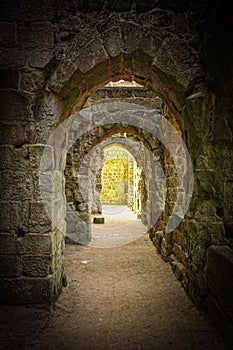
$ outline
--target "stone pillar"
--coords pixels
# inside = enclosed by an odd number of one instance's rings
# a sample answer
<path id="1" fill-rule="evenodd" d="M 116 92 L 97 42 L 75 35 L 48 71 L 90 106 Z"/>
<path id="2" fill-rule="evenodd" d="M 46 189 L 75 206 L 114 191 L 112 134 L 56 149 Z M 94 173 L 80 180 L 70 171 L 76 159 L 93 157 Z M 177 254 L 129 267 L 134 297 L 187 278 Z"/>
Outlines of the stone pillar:
<path id="1" fill-rule="evenodd" d="M 39 170 L 41 155 L 44 150 L 44 145 L 36 144 L 27 145 L 17 148 L 12 145 L 1 145 L 1 156 L 0 163 L 1 183 L 0 202 L 1 206 L 0 235 L 0 302 L 6 304 L 19 304 L 30 303 L 34 304 L 49 303 L 55 300 L 61 289 L 63 273 L 63 264 L 62 259 L 64 238 L 62 233 L 54 227 L 45 210 L 41 195 L 41 187 L 46 194 L 50 204 L 53 221 L 57 221 L 62 215 L 64 204 L 63 197 L 54 198 L 54 194 L 58 192 L 57 188 L 61 183 L 61 174 L 54 171 L 53 150 L 48 146 L 46 151 L 47 157 L 47 168 L 46 181 L 39 185 Z"/>

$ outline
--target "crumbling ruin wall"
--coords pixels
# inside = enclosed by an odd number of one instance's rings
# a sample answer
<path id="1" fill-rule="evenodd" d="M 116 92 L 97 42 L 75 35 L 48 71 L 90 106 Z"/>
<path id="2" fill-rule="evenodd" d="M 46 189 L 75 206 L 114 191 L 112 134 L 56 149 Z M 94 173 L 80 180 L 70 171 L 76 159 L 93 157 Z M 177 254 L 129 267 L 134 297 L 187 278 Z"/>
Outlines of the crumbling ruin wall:
<path id="1" fill-rule="evenodd" d="M 104 1 L 86 2 L 22 1 L 13 1 L 1 2 L 0 18 L 1 22 L 0 50 L 1 126 L 0 131 L 1 153 L 1 194 L 0 260 L 1 268 L 0 293 L 1 303 L 48 303 L 56 299 L 61 289 L 63 277 L 63 259 L 65 220 L 65 185 L 63 178 L 66 151 L 62 152 L 61 144 L 67 143 L 65 137 L 58 140 L 56 147 L 46 144 L 50 135 L 63 120 L 64 136 L 70 125 L 69 116 L 73 117 L 83 106 L 88 96 L 111 80 L 132 79 L 150 88 L 163 100 L 167 110 L 163 113 L 178 125 L 191 157 L 194 169 L 194 193 L 188 212 L 179 227 L 168 237 L 163 229 L 169 213 L 165 211 L 158 225 L 151 230 L 151 237 L 154 242 L 173 264 L 175 271 L 180 271 L 178 262 L 183 264 L 182 273 L 177 272 L 192 299 L 201 302 L 208 300 L 212 311 L 217 304 L 222 314 L 233 320 L 233 312 L 229 294 L 222 295 L 213 281 L 216 277 L 220 285 L 227 286 L 225 290 L 232 290 L 232 283 L 224 271 L 225 266 L 232 266 L 231 254 L 232 244 L 232 167 L 232 65 L 228 48 L 232 48 L 232 39 L 223 25 L 232 12 L 231 4 L 223 8 L 218 1 L 213 7 L 209 1 L 196 2 L 164 1 L 124 1 L 112 2 Z M 42 153 L 46 148 L 47 182 L 39 183 L 38 171 Z M 41 195 L 41 185 L 51 204 L 52 221 L 48 218 Z M 166 175 L 170 169 L 168 164 Z M 220 44 L 220 51 L 216 42 Z"/>

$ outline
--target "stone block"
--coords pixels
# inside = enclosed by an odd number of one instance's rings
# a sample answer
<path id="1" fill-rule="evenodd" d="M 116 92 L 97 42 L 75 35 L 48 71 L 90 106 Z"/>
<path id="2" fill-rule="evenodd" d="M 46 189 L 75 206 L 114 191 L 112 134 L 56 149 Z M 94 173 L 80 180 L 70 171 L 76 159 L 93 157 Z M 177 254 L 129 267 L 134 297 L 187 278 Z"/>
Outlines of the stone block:
<path id="1" fill-rule="evenodd" d="M 0 204 L 1 208 L 0 209 L 0 231 L 10 232 L 12 231 L 16 233 L 19 228 L 25 232 L 28 232 L 28 223 L 29 207 L 29 203 L 27 202 L 11 201 L 1 201 Z M 14 196 L 10 197 L 14 199 Z"/>
<path id="2" fill-rule="evenodd" d="M 208 200 L 204 199 L 205 200 L 199 200 L 198 204 L 196 208 L 195 216 L 193 217 L 196 219 L 197 223 L 198 221 L 204 224 L 204 223 L 211 222 L 209 223 L 217 222 L 221 222 L 221 220 L 216 214 L 216 202 L 213 200 L 212 199 Z"/>
<path id="3" fill-rule="evenodd" d="M 190 66 L 193 62 L 193 59 L 191 55 L 188 51 L 183 41 L 176 38 L 166 38 L 159 49 L 157 54 L 154 60 L 153 65 L 160 70 L 168 75 L 173 77 L 178 80 L 178 81 L 182 86 L 187 87 L 194 72 L 190 73 Z M 189 65 L 186 63 L 189 62 Z"/>
<path id="4" fill-rule="evenodd" d="M 94 217 L 93 219 L 93 223 L 96 224 L 104 224 L 105 219 L 103 218 L 105 217 Z"/>
<path id="5" fill-rule="evenodd" d="M 28 156 L 28 152 L 24 152 L 24 146 L 21 148 L 16 148 L 12 145 L 0 145 L 0 170 L 26 170 L 30 170 L 30 164 Z"/>
<path id="6" fill-rule="evenodd" d="M 13 305 L 22 304 L 48 304 L 55 300 L 57 296 L 54 293 L 54 287 L 55 281 L 54 276 L 51 276 L 43 278 L 21 277 L 13 279 L 1 278 L 0 281 L 0 304 L 9 304 Z"/>
<path id="7" fill-rule="evenodd" d="M 157 231 L 153 233 L 151 231 L 151 236 L 154 244 L 159 251 L 161 250 L 161 245 L 163 237 L 163 232 L 161 231 Z"/>
<path id="8" fill-rule="evenodd" d="M 79 54 L 74 63 L 74 64 L 78 69 L 81 73 L 86 73 L 93 68 L 98 64 L 105 61 L 109 58 L 102 43 L 100 39 L 96 39 L 92 41 L 85 47 L 84 47 L 79 50 Z"/>
<path id="9" fill-rule="evenodd" d="M 74 39 L 70 48 L 69 56 L 74 60 L 78 57 L 79 54 L 78 51 L 79 50 L 83 47 L 87 46 L 89 42 L 93 40 L 97 35 L 98 37 L 98 33 L 95 28 L 87 28 L 89 29 L 84 29 L 80 34 L 76 35 Z"/>
<path id="10" fill-rule="evenodd" d="M 173 238 L 176 243 L 182 247 L 185 247 L 187 241 L 186 236 L 184 229 L 185 229 L 185 223 L 180 230 L 178 229 L 174 230 L 173 233 Z"/>
<path id="11" fill-rule="evenodd" d="M 181 246 L 176 243 L 175 243 L 173 247 L 173 252 L 175 256 L 176 256 L 179 261 L 183 260 L 182 259 L 183 252 Z"/>
<path id="12" fill-rule="evenodd" d="M 64 188 L 64 172 L 62 171 L 57 170 L 53 172 L 53 188 L 54 198 L 56 199 L 60 198 L 63 194 Z"/>
<path id="13" fill-rule="evenodd" d="M 57 227 L 61 229 L 62 228 L 62 224 L 65 219 L 66 215 L 66 202 L 64 198 L 62 197 L 53 202 L 52 215 L 53 224 Z"/>
<path id="14" fill-rule="evenodd" d="M 54 271 L 54 259 L 52 255 L 28 256 L 27 255 L 22 257 L 22 274 L 23 276 L 34 277 L 45 277 L 53 273 Z M 43 252 L 40 253 L 43 254 Z"/>
<path id="15" fill-rule="evenodd" d="M 14 199 L 14 201 L 24 201 L 31 200 L 33 197 L 33 180 L 32 175 L 30 171 L 18 171 L 6 170 L 1 172 L 1 185 L 0 200 L 10 200 Z"/>
<path id="16" fill-rule="evenodd" d="M 36 0 L 21 0 L 18 9 L 17 14 L 19 19 L 25 22 L 25 25 L 29 28 L 31 27 L 32 21 L 44 21 L 53 19 L 55 6 L 54 5 L 54 1 L 52 0 L 40 0 L 39 2 Z"/>
<path id="17" fill-rule="evenodd" d="M 179 281 L 180 281 L 184 280 L 185 276 L 185 272 L 186 272 L 185 268 L 183 264 L 177 261 L 172 261 L 171 266 L 172 266 L 172 270 L 175 275 Z"/>
<path id="18" fill-rule="evenodd" d="M 54 234 L 27 234 L 27 235 L 17 242 L 18 248 L 18 253 L 30 255 L 41 255 L 39 254 L 47 255 L 51 254 L 55 251 L 56 245 L 55 237 Z"/>
<path id="19" fill-rule="evenodd" d="M 154 58 L 156 55 L 162 43 L 162 35 L 160 36 L 159 37 L 158 33 L 149 31 L 150 32 L 145 31 L 143 34 L 143 36 L 139 44 L 139 46 L 143 53 L 147 54 L 148 55 L 152 58 Z M 148 101 L 149 105 L 151 102 L 154 104 L 150 107 L 154 108 L 157 104 L 160 108 L 161 107 L 161 103 L 158 104 L 158 101 L 154 101 L 156 100 L 152 101 Z"/>
<path id="20" fill-rule="evenodd" d="M 15 255 L 0 255 L 0 277 L 17 277 L 21 275 L 22 271 L 22 265 L 21 256 Z"/>
<path id="21" fill-rule="evenodd" d="M 140 47 L 140 43 L 142 39 L 143 35 L 142 29 L 139 27 L 133 24 L 128 22 L 125 22 L 121 24 L 121 34 L 124 44 L 121 51 L 127 54 L 131 54 Z"/>
<path id="22" fill-rule="evenodd" d="M 62 254 L 64 251 L 64 243 L 65 237 L 64 233 L 58 230 L 56 230 L 53 237 L 55 243 L 54 243 L 55 245 L 55 247 L 56 253 L 60 247 L 61 249 Z"/>
<path id="23" fill-rule="evenodd" d="M 47 205 L 51 208 L 51 204 L 54 199 L 53 182 L 54 177 L 52 171 L 44 172 L 46 173 L 41 173 L 37 170 L 33 170 L 32 173 L 33 177 L 34 189 L 33 195 L 34 193 L 34 201 L 43 202 L 41 201 L 46 201 Z"/>
<path id="24" fill-rule="evenodd" d="M 32 202 L 30 203 L 29 218 L 29 228 L 30 232 L 34 233 L 39 232 L 37 233 L 44 232 L 50 232 L 52 229 L 52 224 L 47 212 L 46 213 L 45 207 L 43 202 Z"/>
<path id="25" fill-rule="evenodd" d="M 29 71 L 22 71 L 21 73 L 20 90 L 28 92 L 39 92 L 42 88 L 45 82 L 45 74 L 43 71 L 35 70 L 31 70 Z"/>
<path id="26" fill-rule="evenodd" d="M 50 63 L 53 58 L 54 55 L 52 50 L 46 49 L 48 50 L 36 50 L 31 53 L 29 61 L 29 65 L 33 68 L 44 68 Z"/>
<path id="27" fill-rule="evenodd" d="M 17 254 L 16 236 L 15 235 L 4 232 L 1 232 L 0 235 L 0 254 L 6 255 L 9 254 L 9 255 L 13 254 Z"/>
<path id="28" fill-rule="evenodd" d="M 56 93 L 60 93 L 62 90 L 66 82 L 73 76 L 77 69 L 73 62 L 72 62 L 70 58 L 68 61 L 68 58 L 66 64 L 60 64 L 56 71 L 53 74 L 51 78 L 48 83 L 48 88 L 55 92 Z M 80 75 L 80 79 L 77 78 L 77 80 L 81 81 L 81 73 Z"/>
<path id="29" fill-rule="evenodd" d="M 62 271 L 64 262 L 64 258 L 62 253 L 62 249 L 61 244 L 59 248 L 57 251 L 54 256 L 54 260 L 53 263 L 56 268 L 56 272 Z"/>
<path id="30" fill-rule="evenodd" d="M 25 154 L 27 154 L 30 161 L 30 168 L 33 170 L 39 170 L 41 166 L 42 171 L 46 171 L 53 170 L 54 168 L 54 160 L 53 147 L 49 145 L 39 144 L 34 144 L 32 145 L 27 145 L 23 146 L 23 151 L 24 149 Z M 42 154 L 43 156 L 43 163 L 42 160 Z"/>
<path id="31" fill-rule="evenodd" d="M 196 170 L 195 173 L 197 180 L 198 178 L 199 184 L 199 191 L 203 191 L 204 195 L 207 193 L 211 196 L 212 196 L 216 197 L 219 193 L 222 197 L 223 189 L 223 177 L 221 173 L 221 172 L 215 170 L 209 169 L 211 170 Z"/>
<path id="32" fill-rule="evenodd" d="M 30 26 L 28 27 L 24 25 L 26 24 L 20 23 L 18 24 L 17 31 L 17 43 L 18 47 L 26 49 L 27 48 L 39 48 L 43 49 L 45 48 L 50 49 L 48 48 L 53 48 L 54 44 L 54 36 L 53 27 L 51 23 L 47 22 L 32 22 Z"/>
<path id="33" fill-rule="evenodd" d="M 77 204 L 77 210 L 83 212 L 87 211 L 87 204 L 85 202 Z"/>
<path id="34" fill-rule="evenodd" d="M 124 44 L 118 27 L 112 27 L 104 31 L 101 35 L 104 41 L 104 46 L 107 52 L 110 56 L 111 57 L 115 57 L 119 55 L 122 51 L 123 45 Z"/>
<path id="35" fill-rule="evenodd" d="M 4 144 L 13 145 L 18 148 L 22 146 L 23 144 L 28 143 L 33 143 L 35 139 L 35 125 L 33 122 L 9 121 L 10 122 L 3 121 L 2 123 L 1 121 L 0 136 L 0 144 Z M 20 163 L 19 165 L 19 169 L 21 167 Z M 21 118 L 21 115 L 17 117 Z M 5 119 L 5 114 L 4 117 Z"/>
<path id="36" fill-rule="evenodd" d="M 231 278 L 233 275 L 233 250 L 226 246 L 212 246 L 208 249 L 207 260 L 207 281 L 209 289 L 210 294 L 217 300 L 221 307 L 231 320 L 233 320 L 233 300 L 232 296 L 233 286 L 233 278 Z"/>

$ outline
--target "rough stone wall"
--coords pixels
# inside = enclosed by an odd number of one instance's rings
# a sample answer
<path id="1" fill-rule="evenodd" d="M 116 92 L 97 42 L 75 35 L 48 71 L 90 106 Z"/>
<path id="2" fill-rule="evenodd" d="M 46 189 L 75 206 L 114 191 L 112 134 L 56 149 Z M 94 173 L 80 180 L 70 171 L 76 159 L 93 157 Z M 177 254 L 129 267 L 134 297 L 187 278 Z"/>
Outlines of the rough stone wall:
<path id="1" fill-rule="evenodd" d="M 104 150 L 105 156 L 104 161 L 104 165 L 102 169 L 102 184 L 101 199 L 102 203 L 108 204 L 112 204 L 127 205 L 128 199 L 128 193 L 133 185 L 133 159 L 128 159 L 128 153 L 123 149 L 113 145 L 110 149 Z"/>
<path id="2" fill-rule="evenodd" d="M 186 251 L 186 256 L 180 253 L 180 260 L 184 262 L 185 270 L 183 282 L 188 293 L 195 300 L 205 300 L 208 294 L 218 306 L 222 316 L 226 314 L 232 323 L 233 316 L 231 308 L 227 308 L 223 298 L 219 296 L 219 291 L 208 276 L 222 276 L 222 283 L 230 283 L 224 272 L 224 266 L 231 263 L 230 253 L 225 254 L 232 245 L 232 129 L 232 46 L 232 3 L 222 6 L 220 1 L 181 2 L 177 1 L 105 1 L 85 2 L 11 0 L 1 2 L 0 14 L 1 28 L 0 44 L 1 134 L 1 230 L 0 237 L 1 269 L 0 294 L 2 303 L 44 303 L 52 301 L 61 289 L 63 236 L 48 219 L 44 211 L 39 189 L 38 172 L 40 156 L 48 137 L 58 124 L 80 109 L 89 95 L 108 81 L 121 78 L 133 79 L 152 89 L 162 98 L 168 109 L 170 118 L 175 118 L 190 153 L 195 171 L 195 190 L 189 211 L 178 229 L 167 239 L 171 241 L 172 252 L 178 256 L 180 248 Z M 64 222 L 64 185 L 62 179 L 65 155 L 48 145 L 48 183 L 44 185 L 51 197 L 54 219 Z M 156 232 L 162 231 L 161 240 L 165 245 L 162 220 L 160 228 L 152 230 L 152 239 L 156 238 Z M 43 262 L 44 269 L 38 270 L 38 260 Z M 177 246 L 172 244 L 175 236 Z M 220 259 L 225 263 L 215 264 Z"/>
<path id="3" fill-rule="evenodd" d="M 79 152 L 80 143 L 76 143 L 69 151 L 68 156 L 69 162 L 66 163 L 65 173 L 66 183 L 66 196 L 68 203 L 66 213 L 66 241 L 70 243 L 70 241 L 82 244 L 88 244 L 91 237 L 91 230 L 90 225 L 91 213 L 102 213 L 102 208 L 100 200 L 101 171 L 103 164 L 103 153 L 101 149 L 96 147 L 86 154 Z M 88 145 L 84 143 L 81 147 L 82 151 Z M 77 221 L 76 215 L 78 216 L 79 220 Z"/>

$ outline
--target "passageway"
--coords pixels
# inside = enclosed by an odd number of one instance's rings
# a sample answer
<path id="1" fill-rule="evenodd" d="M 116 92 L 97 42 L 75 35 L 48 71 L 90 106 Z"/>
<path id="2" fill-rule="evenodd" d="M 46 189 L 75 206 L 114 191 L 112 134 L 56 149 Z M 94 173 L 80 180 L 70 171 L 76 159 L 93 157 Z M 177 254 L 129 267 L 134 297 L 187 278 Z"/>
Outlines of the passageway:
<path id="1" fill-rule="evenodd" d="M 222 341 L 213 327 L 206 315 L 198 311 L 188 298 L 181 285 L 173 274 L 169 265 L 164 263 L 154 248 L 147 235 L 143 235 L 141 238 L 127 245 L 110 249 L 101 249 L 76 245 L 66 245 L 65 261 L 68 284 L 59 298 L 50 317 L 43 311 L 27 308 L 23 310 L 22 317 L 18 317 L 14 309 L 14 327 L 11 327 L 10 312 L 1 313 L 3 318 L 0 324 L 2 344 L 5 350 L 9 349 L 58 350 L 62 349 L 101 350 L 105 349 L 128 350 L 142 349 L 171 350 L 185 349 L 200 350 L 226 350 Z"/>
<path id="2" fill-rule="evenodd" d="M 0 349 L 103 349 L 224 349 L 222 344 L 208 320 L 190 302 L 207 312 L 231 349 L 233 342 L 233 146 L 233 117 L 232 88 L 233 84 L 232 29 L 233 6 L 218 1 L 182 1 L 178 0 L 114 1 L 53 0 L 41 1 L 1 1 L 0 32 L 0 188 L 0 282 L 1 328 Z M 96 227 L 91 236 L 91 215 L 101 215 L 101 204 L 123 204 L 134 210 L 138 219 L 122 227 L 117 222 L 109 244 L 104 227 Z M 107 155 L 112 182 L 104 168 L 104 152 L 115 145 L 120 148 L 121 162 L 111 159 L 111 152 Z M 103 184 L 111 191 L 101 193 Z M 44 308 L 53 308 L 52 316 Z M 66 247 L 66 240 L 76 243 Z M 118 163 L 120 171 L 112 171 Z M 118 244 L 122 236 L 125 244 Z"/>
<path id="3" fill-rule="evenodd" d="M 147 232 L 148 229 L 146 225 L 143 225 L 142 221 L 138 217 L 138 215 L 131 211 L 127 206 L 123 205 L 102 205 L 102 215 L 99 215 L 104 218 L 104 224 L 100 224 L 100 225 L 93 223 L 91 227 L 92 231 L 92 237 L 89 246 L 94 247 L 103 248 L 107 248 L 118 247 L 124 245 L 133 241 L 137 239 Z M 98 216 L 93 215 L 93 219 Z"/>

